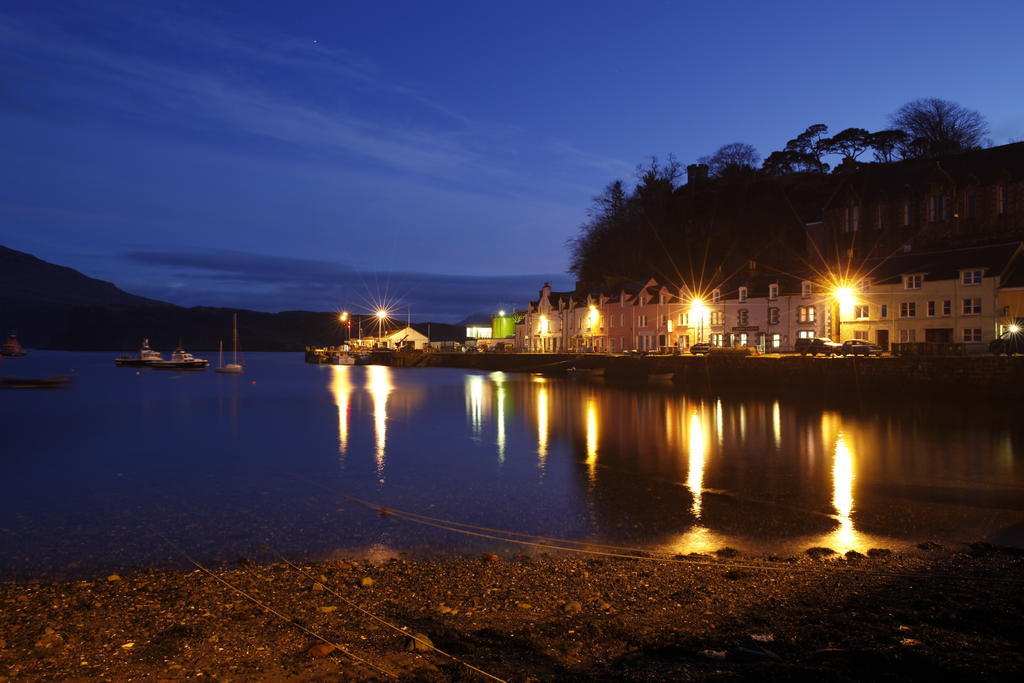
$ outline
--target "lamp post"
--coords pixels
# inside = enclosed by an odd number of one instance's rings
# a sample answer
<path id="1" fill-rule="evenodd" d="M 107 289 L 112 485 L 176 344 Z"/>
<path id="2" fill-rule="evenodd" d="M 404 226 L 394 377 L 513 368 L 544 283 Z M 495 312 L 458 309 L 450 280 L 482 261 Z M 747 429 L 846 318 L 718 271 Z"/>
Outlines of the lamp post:
<path id="1" fill-rule="evenodd" d="M 349 319 L 349 314 L 347 311 L 343 311 L 339 316 L 339 320 L 345 325 L 346 329 L 346 343 L 350 342 L 351 336 L 350 331 L 351 327 L 351 323 Z"/>
<path id="2" fill-rule="evenodd" d="M 376 315 L 378 322 L 378 344 L 382 344 L 382 334 L 383 324 L 384 320 L 388 318 L 388 313 L 385 309 L 380 309 L 376 311 Z"/>
<path id="3" fill-rule="evenodd" d="M 703 336 L 704 318 L 707 312 L 707 308 L 703 300 L 698 297 L 696 297 L 691 300 L 691 315 L 696 316 L 698 323 L 698 338 L 697 343 L 703 343 Z"/>

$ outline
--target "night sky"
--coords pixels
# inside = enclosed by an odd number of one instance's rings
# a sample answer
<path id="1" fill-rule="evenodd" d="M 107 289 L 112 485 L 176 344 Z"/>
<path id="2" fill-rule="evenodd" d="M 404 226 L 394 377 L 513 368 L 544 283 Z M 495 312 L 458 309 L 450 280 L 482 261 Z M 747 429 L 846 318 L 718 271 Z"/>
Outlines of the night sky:
<path id="1" fill-rule="evenodd" d="M 565 241 L 576 233 L 593 196 L 614 178 L 632 179 L 635 166 L 650 156 L 673 153 L 685 165 L 729 142 L 750 142 L 765 157 L 814 123 L 827 123 L 832 134 L 847 127 L 886 128 L 889 115 L 909 99 L 940 96 L 984 113 L 995 145 L 1024 139 L 1024 96 L 1019 45 L 1024 3 L 1006 0 L 967 6 L 960 2 L 489 2 L 279 2 L 60 2 L 9 0 L 0 5 L 0 243 L 110 281 L 133 293 L 187 305 L 215 305 L 269 310 L 358 310 L 384 298 L 408 307 L 414 319 L 457 320 L 468 314 L 526 302 L 545 280 L 571 287 Z"/>

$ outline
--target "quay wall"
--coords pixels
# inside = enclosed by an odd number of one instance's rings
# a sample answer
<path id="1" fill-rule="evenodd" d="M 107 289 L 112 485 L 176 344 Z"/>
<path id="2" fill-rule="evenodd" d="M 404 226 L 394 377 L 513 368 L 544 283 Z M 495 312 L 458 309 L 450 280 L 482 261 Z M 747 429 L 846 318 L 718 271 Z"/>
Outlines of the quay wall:
<path id="1" fill-rule="evenodd" d="M 731 353 L 712 354 L 708 356 L 661 356 L 629 357 L 597 354 L 477 353 L 398 352 L 381 354 L 372 361 L 399 367 L 452 367 L 485 371 L 534 372 L 556 375 L 564 373 L 570 368 L 603 368 L 607 382 L 635 383 L 648 381 L 650 376 L 671 373 L 671 379 L 680 388 L 694 393 L 815 396 L 898 400 L 906 395 L 922 401 L 931 398 L 955 399 L 968 397 L 1019 401 L 1024 399 L 1024 358 L 986 355 L 972 356 L 921 356 L 868 358 L 852 357 L 748 356 Z"/>

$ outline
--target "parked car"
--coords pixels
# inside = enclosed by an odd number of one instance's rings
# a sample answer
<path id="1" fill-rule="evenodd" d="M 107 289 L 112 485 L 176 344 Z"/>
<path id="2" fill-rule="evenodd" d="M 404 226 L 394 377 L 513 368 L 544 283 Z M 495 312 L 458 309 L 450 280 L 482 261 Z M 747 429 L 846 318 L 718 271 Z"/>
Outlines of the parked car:
<path id="1" fill-rule="evenodd" d="M 692 345 L 689 350 L 691 354 L 696 355 L 706 355 L 710 353 L 712 348 L 710 343 L 705 343 L 701 342 Z"/>
<path id="2" fill-rule="evenodd" d="M 882 352 L 881 347 L 862 339 L 850 339 L 843 342 L 838 352 L 841 356 L 854 355 L 860 355 L 869 356 L 871 355 L 880 356 Z"/>
<path id="3" fill-rule="evenodd" d="M 825 337 L 810 337 L 808 338 L 797 338 L 793 351 L 802 355 L 836 355 L 843 345 Z"/>
<path id="4" fill-rule="evenodd" d="M 998 355 L 1013 355 L 1017 353 L 1024 353 L 1024 330 L 1017 328 L 1015 332 L 1012 328 L 999 337 L 991 341 L 989 347 L 989 352 Z"/>

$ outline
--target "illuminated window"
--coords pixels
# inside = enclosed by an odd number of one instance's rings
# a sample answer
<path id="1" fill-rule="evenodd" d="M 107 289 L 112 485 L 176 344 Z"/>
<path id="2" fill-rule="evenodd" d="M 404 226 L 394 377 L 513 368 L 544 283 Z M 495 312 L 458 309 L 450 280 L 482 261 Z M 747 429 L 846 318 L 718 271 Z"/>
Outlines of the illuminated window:
<path id="1" fill-rule="evenodd" d="M 968 328 L 963 330 L 963 341 L 968 343 L 982 342 L 982 330 L 979 328 Z"/>
<path id="2" fill-rule="evenodd" d="M 816 318 L 816 310 L 814 306 L 807 306 L 806 309 L 806 322 L 814 322 Z"/>
<path id="3" fill-rule="evenodd" d="M 962 285 L 980 285 L 982 282 L 983 270 L 966 270 L 962 272 Z"/>
<path id="4" fill-rule="evenodd" d="M 904 289 L 910 290 L 913 289 L 919 289 L 922 287 L 923 279 L 923 275 L 919 274 L 913 275 L 904 275 Z"/>
<path id="5" fill-rule="evenodd" d="M 724 311 L 713 311 L 711 314 L 711 325 L 724 325 Z"/>
<path id="6" fill-rule="evenodd" d="M 963 300 L 963 315 L 979 315 L 981 312 L 981 298 L 967 298 Z"/>
<path id="7" fill-rule="evenodd" d="M 772 333 L 769 338 L 769 342 L 770 348 L 777 349 L 781 347 L 781 335 L 778 333 Z"/>
<path id="8" fill-rule="evenodd" d="M 722 333 L 715 333 L 710 336 L 711 340 L 711 344 L 716 347 L 723 347 L 723 341 L 724 337 Z"/>
<path id="9" fill-rule="evenodd" d="M 813 330 L 800 330 L 797 334 L 797 338 L 811 338 L 815 336 Z"/>
<path id="10" fill-rule="evenodd" d="M 747 346 L 748 342 L 748 333 L 739 333 L 736 338 L 736 344 L 739 346 Z"/>

